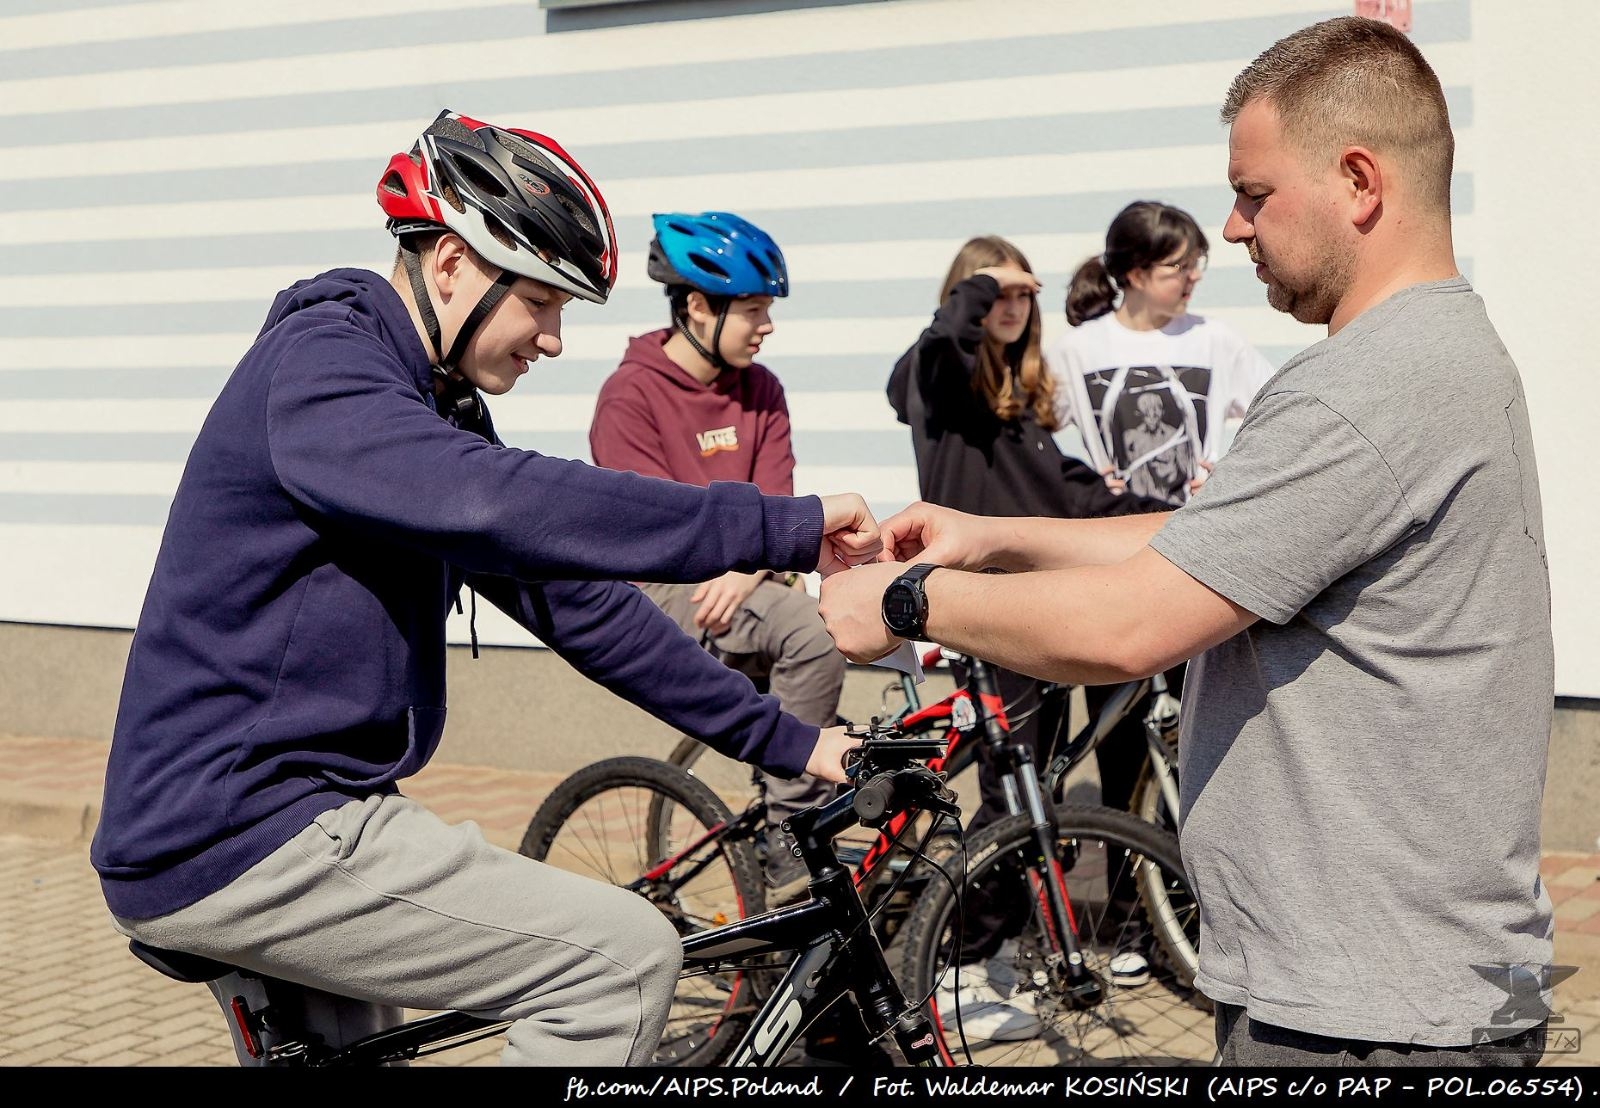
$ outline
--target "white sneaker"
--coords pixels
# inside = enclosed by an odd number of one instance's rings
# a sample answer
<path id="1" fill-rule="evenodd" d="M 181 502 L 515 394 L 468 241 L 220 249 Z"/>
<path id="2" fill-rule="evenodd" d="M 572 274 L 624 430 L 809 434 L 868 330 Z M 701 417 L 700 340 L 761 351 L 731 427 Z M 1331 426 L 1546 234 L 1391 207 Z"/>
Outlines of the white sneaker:
<path id="1" fill-rule="evenodd" d="M 1121 987 L 1135 987 L 1147 984 L 1151 978 L 1148 960 L 1143 954 L 1132 951 L 1124 951 L 1113 955 L 1108 966 L 1112 982 Z"/>
<path id="2" fill-rule="evenodd" d="M 1015 964 L 1015 942 L 987 961 L 961 966 L 959 972 L 960 989 L 958 997 L 955 987 L 957 970 L 947 971 L 934 997 L 945 1030 L 957 1031 L 957 1008 L 960 1012 L 960 1027 L 969 1038 L 987 1041 L 1020 1041 L 1037 1037 L 1043 1026 L 1037 1014 L 1035 994 L 1021 987 Z"/>

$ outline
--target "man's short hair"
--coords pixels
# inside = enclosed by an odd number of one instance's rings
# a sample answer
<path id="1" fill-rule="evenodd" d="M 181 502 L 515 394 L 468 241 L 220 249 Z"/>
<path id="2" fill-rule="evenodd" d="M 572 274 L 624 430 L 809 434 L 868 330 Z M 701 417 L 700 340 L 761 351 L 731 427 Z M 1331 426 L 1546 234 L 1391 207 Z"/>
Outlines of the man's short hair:
<path id="1" fill-rule="evenodd" d="M 1261 98 L 1277 111 L 1282 129 L 1306 153 L 1316 158 L 1337 147 L 1356 144 L 1403 162 L 1418 199 L 1448 214 L 1454 145 L 1445 98 L 1439 80 L 1421 53 L 1403 33 L 1383 21 L 1351 16 L 1330 19 L 1299 30 L 1272 45 L 1233 80 L 1221 111 L 1222 122 L 1231 125 L 1246 105 Z"/>

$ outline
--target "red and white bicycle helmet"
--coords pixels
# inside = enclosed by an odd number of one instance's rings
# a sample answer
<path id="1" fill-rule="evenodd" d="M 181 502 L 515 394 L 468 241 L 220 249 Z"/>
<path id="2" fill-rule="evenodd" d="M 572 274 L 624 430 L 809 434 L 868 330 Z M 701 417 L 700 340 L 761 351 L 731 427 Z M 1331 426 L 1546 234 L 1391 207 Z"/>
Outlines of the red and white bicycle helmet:
<path id="1" fill-rule="evenodd" d="M 393 234 L 445 229 L 458 233 L 484 260 L 519 275 L 533 278 L 587 301 L 604 304 L 616 279 L 617 263 L 613 225 L 605 201 L 585 171 L 552 139 L 531 131 L 503 128 L 444 110 L 424 133 L 409 153 L 393 155 L 376 191 Z"/>
<path id="2" fill-rule="evenodd" d="M 581 167 L 553 140 L 536 132 L 498 127 L 447 110 L 440 113 L 409 152 L 393 155 L 376 189 L 379 204 L 388 216 L 388 229 L 398 238 L 415 299 L 433 343 L 435 364 L 447 374 L 453 374 L 473 334 L 518 276 L 531 278 L 586 301 L 604 304 L 617 276 L 617 260 L 612 220 L 601 194 Z M 502 272 L 462 325 L 447 355 L 443 350 L 435 306 L 423 278 L 415 238 L 422 234 L 447 230 L 460 236 L 482 259 Z"/>

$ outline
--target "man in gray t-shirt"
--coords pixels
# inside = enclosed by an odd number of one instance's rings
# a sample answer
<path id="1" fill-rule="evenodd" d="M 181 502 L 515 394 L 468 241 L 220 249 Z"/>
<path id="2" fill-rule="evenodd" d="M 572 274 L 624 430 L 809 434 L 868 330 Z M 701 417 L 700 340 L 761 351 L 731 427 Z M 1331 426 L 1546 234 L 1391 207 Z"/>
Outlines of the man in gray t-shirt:
<path id="1" fill-rule="evenodd" d="M 1210 481 L 1178 512 L 1096 520 L 990 520 L 917 504 L 882 524 L 888 562 L 827 577 L 820 609 L 841 650 L 856 661 L 878 657 L 898 644 L 879 614 L 882 593 L 910 561 L 944 567 L 904 579 L 924 597 L 917 627 L 892 610 L 896 628 L 1040 678 L 1093 685 L 1147 676 L 1194 657 L 1186 680 L 1180 774 L 1182 852 L 1201 910 L 1198 986 L 1217 1003 L 1218 1058 L 1225 1064 L 1532 1064 L 1541 1051 L 1553 914 L 1538 875 L 1540 808 L 1554 694 L 1550 605 L 1533 445 L 1518 372 L 1454 260 L 1448 204 L 1454 141 L 1439 80 L 1406 36 L 1380 21 L 1343 16 L 1297 31 L 1261 54 L 1232 84 L 1221 116 L 1230 127 L 1228 175 L 1236 197 L 1223 237 L 1246 247 L 1272 306 L 1329 332 L 1264 385 Z"/>
<path id="2" fill-rule="evenodd" d="M 1227 457 L 1189 508 L 1174 514 L 1150 545 L 1178 568 L 1262 618 L 1193 661 L 1185 688 L 1181 770 L 1184 857 L 1203 906 L 1200 989 L 1268 1024 L 1340 1038 L 1452 1046 L 1468 1043 L 1508 995 L 1471 966 L 1551 961 L 1551 905 L 1539 886 L 1539 817 L 1553 696 L 1548 584 L 1530 432 L 1518 374 L 1465 279 L 1455 278 L 1405 288 L 1285 365 L 1254 401 Z M 1449 408 L 1447 433 L 1433 416 Z"/>

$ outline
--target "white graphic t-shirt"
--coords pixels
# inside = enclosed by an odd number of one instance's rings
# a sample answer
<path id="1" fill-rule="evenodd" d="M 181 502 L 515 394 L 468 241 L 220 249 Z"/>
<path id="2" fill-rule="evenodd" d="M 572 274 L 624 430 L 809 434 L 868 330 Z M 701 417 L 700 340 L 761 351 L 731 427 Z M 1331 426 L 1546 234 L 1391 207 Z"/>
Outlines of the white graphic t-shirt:
<path id="1" fill-rule="evenodd" d="M 1242 417 L 1256 393 L 1275 371 L 1266 358 L 1227 325 L 1188 313 L 1156 331 L 1129 330 L 1110 313 L 1068 330 L 1045 351 L 1045 359 L 1054 377 L 1062 426 L 1076 425 L 1090 461 L 1097 468 L 1113 467 L 1114 475 L 1127 481 L 1130 492 L 1180 505 L 1188 499 L 1188 483 L 1199 471 L 1198 461 L 1216 462 L 1222 452 L 1224 423 Z"/>

